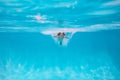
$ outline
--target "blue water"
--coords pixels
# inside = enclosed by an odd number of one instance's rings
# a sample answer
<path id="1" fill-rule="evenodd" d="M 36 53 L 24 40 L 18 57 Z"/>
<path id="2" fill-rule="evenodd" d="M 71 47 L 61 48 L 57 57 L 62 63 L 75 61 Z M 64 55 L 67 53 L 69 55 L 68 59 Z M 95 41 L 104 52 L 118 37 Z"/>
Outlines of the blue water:
<path id="1" fill-rule="evenodd" d="M 0 80 L 120 80 L 120 10 L 120 0 L 81 0 L 0 0 Z M 51 33 L 60 29 L 65 29 L 65 27 L 67 32 L 70 29 L 74 30 L 77 29 L 72 36 L 66 46 L 62 46 L 56 43 L 53 38 Z M 51 31 L 47 35 L 43 33 L 45 31 Z"/>

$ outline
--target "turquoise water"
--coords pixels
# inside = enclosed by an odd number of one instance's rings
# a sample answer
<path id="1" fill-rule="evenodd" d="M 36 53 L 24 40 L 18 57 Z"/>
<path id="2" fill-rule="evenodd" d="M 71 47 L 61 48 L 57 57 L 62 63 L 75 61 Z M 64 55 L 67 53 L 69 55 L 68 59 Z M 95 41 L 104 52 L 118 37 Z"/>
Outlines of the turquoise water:
<path id="1" fill-rule="evenodd" d="M 84 1 L 76 0 L 19 0 L 0 0 L 0 80 L 120 80 L 120 22 L 120 10 L 119 12 L 120 6 L 120 0 L 97 0 L 99 1 L 91 0 L 82 0 Z M 72 34 L 70 38 L 67 42 L 67 45 L 63 46 L 56 43 L 55 39 L 52 38 L 53 34 L 58 32 L 62 31 L 66 33 L 70 32 Z"/>

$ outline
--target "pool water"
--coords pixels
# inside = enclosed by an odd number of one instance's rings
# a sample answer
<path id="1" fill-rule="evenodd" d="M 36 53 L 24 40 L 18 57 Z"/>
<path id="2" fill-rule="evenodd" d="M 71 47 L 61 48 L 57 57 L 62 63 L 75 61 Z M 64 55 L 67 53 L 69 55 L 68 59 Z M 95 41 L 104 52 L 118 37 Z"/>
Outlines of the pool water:
<path id="1" fill-rule="evenodd" d="M 0 80 L 120 80 L 120 22 L 120 0 L 82 0 L 84 1 L 78 0 L 0 0 Z M 53 37 L 53 34 L 57 34 L 59 32 L 64 32 L 67 34 L 71 35 L 69 39 L 70 40 L 66 40 L 66 45 L 59 45 Z"/>

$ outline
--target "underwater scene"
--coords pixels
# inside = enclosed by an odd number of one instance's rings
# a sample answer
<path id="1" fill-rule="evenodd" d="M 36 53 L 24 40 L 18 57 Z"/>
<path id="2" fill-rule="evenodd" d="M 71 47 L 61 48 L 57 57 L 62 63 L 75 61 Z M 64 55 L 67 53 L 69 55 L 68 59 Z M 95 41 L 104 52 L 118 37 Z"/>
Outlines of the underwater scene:
<path id="1" fill-rule="evenodd" d="M 0 80 L 120 80 L 120 0 L 0 0 Z"/>

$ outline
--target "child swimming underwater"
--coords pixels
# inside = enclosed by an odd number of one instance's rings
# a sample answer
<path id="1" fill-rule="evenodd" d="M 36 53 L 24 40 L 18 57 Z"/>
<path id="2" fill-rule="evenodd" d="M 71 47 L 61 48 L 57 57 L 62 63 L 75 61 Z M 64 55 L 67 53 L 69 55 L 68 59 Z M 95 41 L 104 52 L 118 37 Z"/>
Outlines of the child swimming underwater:
<path id="1" fill-rule="evenodd" d="M 56 36 L 53 37 L 56 37 L 60 45 L 64 44 L 63 43 L 63 39 L 67 38 L 68 40 L 68 38 L 64 32 L 58 32 Z"/>

